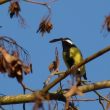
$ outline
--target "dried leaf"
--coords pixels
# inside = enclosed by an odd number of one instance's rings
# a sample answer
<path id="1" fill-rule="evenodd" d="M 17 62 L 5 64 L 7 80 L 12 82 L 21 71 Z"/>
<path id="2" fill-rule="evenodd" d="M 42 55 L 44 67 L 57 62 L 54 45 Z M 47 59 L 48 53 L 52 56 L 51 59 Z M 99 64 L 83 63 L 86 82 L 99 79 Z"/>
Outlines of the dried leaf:
<path id="1" fill-rule="evenodd" d="M 8 76 L 12 78 L 16 77 L 18 82 L 21 84 L 24 89 L 27 88 L 25 89 L 32 90 L 28 88 L 23 84 L 22 79 L 23 81 L 23 73 L 28 74 L 31 72 L 32 68 L 32 64 L 30 65 L 29 66 L 24 63 L 19 57 L 19 53 L 15 51 L 12 52 L 12 54 L 8 53 L 8 52 L 5 48 L 1 47 L 0 48 L 0 52 L 3 57 L 4 61 L 4 62 L 2 60 L 0 61 L 4 63 L 1 63 L 5 69 L 5 70 L 8 74 Z"/>
<path id="2" fill-rule="evenodd" d="M 44 83 L 44 87 L 47 86 L 51 78 L 54 74 L 52 73 L 57 72 L 59 71 L 58 67 L 59 69 L 59 62 L 60 64 L 58 53 L 57 47 L 56 46 L 55 53 L 55 59 L 48 67 L 48 68 L 51 73 L 48 77 L 48 78 Z"/>
<path id="3" fill-rule="evenodd" d="M 26 75 L 30 73 L 31 72 L 32 74 L 32 64 L 29 65 L 29 66 L 25 64 L 23 64 L 22 67 L 25 74 Z"/>
<path id="4" fill-rule="evenodd" d="M 6 36 L 0 36 L 0 46 L 1 44 L 0 49 L 0 72 L 4 74 L 5 72 L 9 77 L 14 78 L 16 78 L 19 83 L 20 83 L 23 88 L 25 94 L 25 90 L 27 89 L 33 92 L 33 90 L 30 90 L 32 89 L 26 87 L 24 83 L 22 82 L 23 80 L 23 73 L 28 74 L 32 71 L 32 64 L 30 64 L 29 53 L 22 47 L 16 43 L 16 41 Z M 5 48 L 6 46 L 7 48 L 7 49 Z"/>
<path id="5" fill-rule="evenodd" d="M 19 3 L 17 1 L 15 2 L 11 2 L 10 7 L 9 5 L 10 18 L 13 18 L 14 15 L 18 16 L 20 11 L 21 11 Z"/>
<path id="6" fill-rule="evenodd" d="M 54 69 L 54 60 L 48 67 L 48 68 L 51 73 Z"/>
<path id="7" fill-rule="evenodd" d="M 105 26 L 107 27 L 107 31 L 110 32 L 110 16 L 107 16 L 105 19 Z"/>
<path id="8" fill-rule="evenodd" d="M 50 64 L 48 68 L 50 72 L 58 72 L 60 70 L 58 70 L 60 62 L 59 59 L 57 47 L 56 46 L 55 53 L 55 60 Z"/>
<path id="9" fill-rule="evenodd" d="M 5 62 L 3 56 L 4 55 L 0 55 L 0 72 L 2 73 L 6 73 L 6 69 L 4 64 Z"/>
<path id="10" fill-rule="evenodd" d="M 44 18 L 39 25 L 39 27 L 37 31 L 37 34 L 39 31 L 42 35 L 43 37 L 44 33 L 48 32 L 46 33 L 50 33 L 51 29 L 52 31 L 53 26 L 51 22 L 49 17 L 45 18 Z"/>

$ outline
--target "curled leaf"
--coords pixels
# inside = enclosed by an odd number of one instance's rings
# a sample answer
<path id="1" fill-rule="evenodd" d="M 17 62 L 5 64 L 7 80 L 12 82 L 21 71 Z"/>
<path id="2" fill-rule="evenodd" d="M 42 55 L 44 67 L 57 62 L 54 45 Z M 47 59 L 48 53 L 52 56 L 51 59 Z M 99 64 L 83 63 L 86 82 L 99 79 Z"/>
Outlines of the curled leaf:
<path id="1" fill-rule="evenodd" d="M 104 25 L 107 29 L 108 32 L 110 32 L 110 16 L 108 16 L 105 18 Z"/>
<path id="2" fill-rule="evenodd" d="M 39 25 L 39 27 L 37 31 L 37 34 L 39 31 L 42 35 L 43 37 L 44 33 L 48 32 L 46 33 L 50 33 L 51 29 L 52 31 L 53 26 L 50 20 L 50 18 L 46 17 L 48 18 L 44 18 Z"/>
<path id="3" fill-rule="evenodd" d="M 9 7 L 10 18 L 13 18 L 14 15 L 18 16 L 20 11 L 21 11 L 19 3 L 16 1 L 15 2 L 11 2 L 11 3 Z"/>
<path id="4" fill-rule="evenodd" d="M 20 83 L 23 88 L 25 94 L 25 90 L 27 89 L 33 92 L 33 89 L 32 91 L 29 87 L 28 89 L 23 82 L 23 72 L 26 75 L 30 73 L 31 71 L 32 73 L 32 64 L 30 62 L 29 53 L 22 47 L 16 43 L 16 41 L 6 36 L 0 36 L 0 73 L 4 73 L 2 74 L 6 73 L 9 77 L 14 78 L 16 78 L 19 83 Z"/>
<path id="5" fill-rule="evenodd" d="M 59 65 L 60 63 L 58 53 L 57 47 L 56 46 L 55 53 L 55 60 L 50 64 L 48 68 L 50 72 L 58 72 Z"/>
<path id="6" fill-rule="evenodd" d="M 3 55 L 0 55 L 0 73 L 4 73 L 2 74 L 6 73 L 5 62 L 4 57 L 3 59 Z"/>
<path id="7" fill-rule="evenodd" d="M 59 68 L 60 61 L 59 60 L 58 51 L 56 46 L 55 53 L 55 60 L 53 61 L 52 62 L 48 67 L 48 68 L 51 73 L 48 77 L 48 78 L 44 83 L 44 87 L 48 85 L 49 82 L 53 75 L 54 77 L 54 74 L 52 73 L 57 72 L 59 71 L 58 67 Z"/>

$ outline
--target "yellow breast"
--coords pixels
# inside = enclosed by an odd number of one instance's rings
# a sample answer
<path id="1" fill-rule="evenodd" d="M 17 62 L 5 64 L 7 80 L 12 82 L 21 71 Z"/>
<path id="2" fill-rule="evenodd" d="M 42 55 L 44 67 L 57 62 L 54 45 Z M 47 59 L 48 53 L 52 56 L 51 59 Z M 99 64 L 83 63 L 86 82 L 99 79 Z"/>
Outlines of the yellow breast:
<path id="1" fill-rule="evenodd" d="M 69 57 L 71 59 L 73 60 L 74 64 L 73 65 L 77 65 L 83 61 L 83 58 L 82 55 L 79 49 L 75 47 L 71 47 L 69 51 L 69 54 L 67 55 L 67 53 L 66 52 L 63 52 L 63 58 L 64 58 L 65 63 L 68 69 L 70 67 L 67 61 L 68 60 Z M 79 69 L 81 75 L 84 75 L 85 74 L 85 66 L 82 66 Z M 68 56 L 68 59 L 67 56 Z M 69 56 L 68 55 L 69 55 Z"/>

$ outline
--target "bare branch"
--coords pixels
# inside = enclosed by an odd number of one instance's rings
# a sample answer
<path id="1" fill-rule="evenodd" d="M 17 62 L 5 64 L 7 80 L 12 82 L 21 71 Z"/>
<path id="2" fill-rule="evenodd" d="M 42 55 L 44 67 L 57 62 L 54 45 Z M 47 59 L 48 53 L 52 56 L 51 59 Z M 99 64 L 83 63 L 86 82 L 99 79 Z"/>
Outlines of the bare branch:
<path id="1" fill-rule="evenodd" d="M 58 83 L 66 77 L 71 73 L 72 73 L 78 69 L 78 68 L 87 63 L 98 57 L 107 52 L 110 51 L 110 46 L 107 47 L 92 55 L 87 58 L 79 64 L 78 65 L 73 67 L 74 68 L 71 68 L 64 72 L 61 76 L 56 79 L 42 90 L 45 92 L 47 92 Z"/>
<path id="2" fill-rule="evenodd" d="M 110 100 L 105 97 L 102 96 L 99 92 L 95 91 L 94 91 L 97 95 L 103 99 L 108 102 L 110 102 Z"/>
<path id="3" fill-rule="evenodd" d="M 102 101 L 102 99 L 103 99 L 108 102 L 110 102 L 106 97 L 104 97 L 98 92 L 94 90 L 94 92 L 98 95 L 99 99 L 99 102 L 103 109 L 104 110 L 105 110 L 104 105 Z"/>
<path id="4" fill-rule="evenodd" d="M 29 0 L 23 0 L 23 1 L 35 4 L 42 5 L 47 5 L 49 3 L 47 2 L 41 2 Z"/>
<path id="5" fill-rule="evenodd" d="M 1 96 L 0 99 L 0 103 L 1 105 L 16 104 L 25 103 L 23 102 L 27 103 L 34 102 L 36 97 L 35 98 L 36 94 L 41 94 L 44 98 L 44 99 L 48 101 L 49 100 L 56 100 L 66 102 L 66 98 L 63 94 L 59 93 L 61 94 L 57 93 L 45 93 L 41 90 L 37 91 L 34 93 L 24 95 L 10 96 Z M 84 93 L 90 92 L 96 90 L 104 89 L 106 88 L 110 88 L 110 80 L 106 81 L 104 81 L 91 84 L 80 86 L 77 88 Z M 73 94 L 73 96 L 75 95 L 77 94 Z"/>
<path id="6" fill-rule="evenodd" d="M 88 99 L 82 98 L 84 99 L 70 99 L 70 101 L 87 101 L 85 102 L 90 101 L 98 101 L 100 99 L 96 98 L 97 99 L 93 98 L 86 98 Z M 103 100 L 103 99 L 102 98 L 102 100 Z"/>
<path id="7" fill-rule="evenodd" d="M 38 1 L 32 1 L 32 0 L 22 0 L 26 2 L 33 3 L 34 4 L 45 6 L 48 10 L 49 11 L 49 17 L 51 15 L 51 8 L 49 7 L 49 3 L 51 3 L 52 1 L 51 2 L 38 2 Z M 54 1 L 53 2 L 54 2 Z"/>
<path id="8" fill-rule="evenodd" d="M 58 0 L 52 0 L 48 2 L 41 2 L 29 0 L 23 0 L 23 1 L 35 4 L 42 5 L 46 5 L 54 2 Z"/>

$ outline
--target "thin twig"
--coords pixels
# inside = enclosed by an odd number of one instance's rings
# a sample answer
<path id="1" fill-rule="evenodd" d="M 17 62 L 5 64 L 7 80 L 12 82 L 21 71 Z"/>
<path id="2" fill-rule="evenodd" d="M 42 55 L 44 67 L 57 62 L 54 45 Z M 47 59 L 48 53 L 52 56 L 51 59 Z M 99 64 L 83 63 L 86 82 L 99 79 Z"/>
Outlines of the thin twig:
<path id="1" fill-rule="evenodd" d="M 89 98 L 87 99 L 71 99 L 68 101 L 98 101 L 100 99 L 98 98 L 94 99 L 96 98 Z M 102 98 L 101 100 L 103 100 Z"/>
<path id="2" fill-rule="evenodd" d="M 5 110 L 1 105 L 0 106 L 0 110 Z"/>
<path id="3" fill-rule="evenodd" d="M 37 1 L 27 0 L 23 0 L 23 1 L 35 4 L 39 5 L 43 5 L 44 6 L 48 9 L 49 13 L 49 17 L 51 14 L 51 9 L 48 4 L 50 3 L 48 2 L 37 2 L 39 1 L 35 2 Z M 53 1 L 54 3 L 55 0 Z M 52 1 L 51 1 L 51 2 L 52 2 Z"/>
<path id="4" fill-rule="evenodd" d="M 35 4 L 42 5 L 47 5 L 49 3 L 47 2 L 41 2 L 29 0 L 23 0 L 23 1 Z"/>
<path id="5" fill-rule="evenodd" d="M 49 101 L 47 100 L 55 100 L 59 101 L 66 102 L 66 99 L 63 94 L 59 93 L 45 93 L 41 90 L 38 91 L 34 92 L 36 93 L 32 93 L 24 95 L 9 96 L 6 96 L 0 97 L 0 104 L 3 105 L 16 104 L 20 104 L 25 102 L 26 103 L 35 102 L 36 97 L 35 97 L 36 95 L 34 94 L 38 94 L 38 93 L 42 95 L 43 94 L 42 98 L 43 97 L 45 100 Z M 94 90 L 102 90 L 100 89 L 110 88 L 110 80 L 106 80 L 104 81 L 98 82 L 91 84 L 80 86 L 78 86 L 78 89 L 82 91 L 84 93 L 90 92 Z M 76 94 L 73 94 L 74 97 Z"/>
<path id="6" fill-rule="evenodd" d="M 103 96 L 98 92 L 96 90 L 92 91 L 94 92 L 100 97 L 108 102 L 110 102 L 110 100 Z"/>
<path id="7" fill-rule="evenodd" d="M 23 0 L 23 1 L 35 4 L 42 5 L 46 5 L 52 3 L 56 1 L 59 1 L 57 0 L 52 0 L 48 2 L 41 2 L 29 0 Z"/>
<path id="8" fill-rule="evenodd" d="M 100 94 L 100 93 L 95 90 L 92 92 L 94 92 L 98 95 L 99 99 L 99 102 L 103 109 L 104 110 L 105 110 L 104 106 L 102 102 L 102 99 L 108 102 L 110 102 L 110 100 L 109 100 L 105 97 Z"/>
<path id="9" fill-rule="evenodd" d="M 56 101 L 55 106 L 54 104 L 53 110 L 58 110 L 58 101 Z"/>
<path id="10" fill-rule="evenodd" d="M 104 110 L 105 110 L 104 104 L 103 103 L 101 99 L 103 98 L 99 96 L 99 102 L 103 109 Z"/>
<path id="11" fill-rule="evenodd" d="M 15 46 L 16 50 L 21 53 L 23 52 L 24 55 L 25 55 L 25 61 L 29 62 L 29 63 L 32 62 L 30 61 L 31 58 L 29 52 L 21 46 L 19 44 L 17 44 L 17 42 L 13 39 L 7 36 L 0 36 L 0 40 L 2 42 L 2 44 L 0 43 L 0 46 L 2 46 L 5 47 L 5 43 L 9 44 L 10 46 L 8 46 L 8 47 L 12 46 L 12 48 Z M 19 50 L 20 50 L 20 51 Z M 21 51 L 21 52 L 20 51 Z"/>

